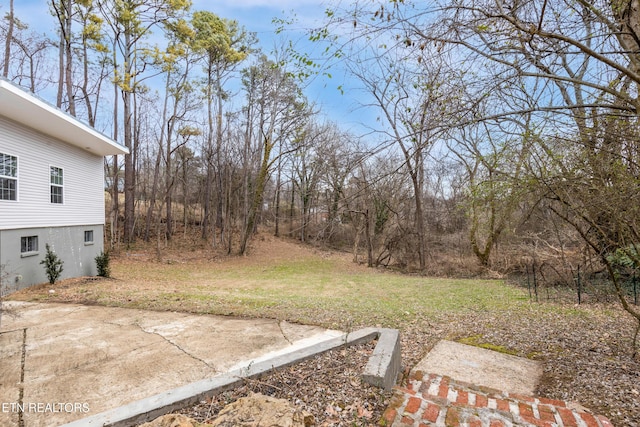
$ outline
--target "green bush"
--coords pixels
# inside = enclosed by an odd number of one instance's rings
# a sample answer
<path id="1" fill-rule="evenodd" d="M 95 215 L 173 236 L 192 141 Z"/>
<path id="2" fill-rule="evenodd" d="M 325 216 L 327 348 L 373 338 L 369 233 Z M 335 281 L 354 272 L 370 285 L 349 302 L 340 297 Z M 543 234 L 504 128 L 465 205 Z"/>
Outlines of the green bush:
<path id="1" fill-rule="evenodd" d="M 63 261 L 58 258 L 57 254 L 51 250 L 49 244 L 46 244 L 46 254 L 44 260 L 41 261 L 40 264 L 44 265 L 45 270 L 50 284 L 54 284 L 61 274 L 63 270 Z"/>
<path id="2" fill-rule="evenodd" d="M 95 257 L 98 272 L 98 276 L 109 278 L 110 276 L 110 265 L 109 267 L 110 260 L 110 256 L 109 252 L 100 251 L 102 252 Z"/>

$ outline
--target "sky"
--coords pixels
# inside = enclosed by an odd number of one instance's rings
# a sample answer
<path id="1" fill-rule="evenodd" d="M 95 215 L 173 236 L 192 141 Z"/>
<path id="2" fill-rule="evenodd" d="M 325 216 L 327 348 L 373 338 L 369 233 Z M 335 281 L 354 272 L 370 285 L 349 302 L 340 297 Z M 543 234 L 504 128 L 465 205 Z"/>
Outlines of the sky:
<path id="1" fill-rule="evenodd" d="M 256 33 L 263 51 L 268 54 L 279 44 L 292 40 L 298 50 L 315 49 L 308 39 L 305 29 L 321 26 L 329 0 L 193 0 L 192 11 L 201 10 L 208 10 L 223 18 L 236 20 L 249 31 Z M 362 103 L 358 99 L 357 83 L 346 74 L 338 65 L 336 69 L 330 70 L 332 78 L 320 76 L 313 79 L 305 89 L 305 93 L 309 100 L 317 106 L 328 120 L 338 123 L 342 129 L 357 134 L 367 133 L 370 129 L 362 123 L 370 121 L 374 114 L 361 108 Z M 20 20 L 27 23 L 32 30 L 50 32 L 54 27 L 54 19 L 49 13 L 48 0 L 14 0 L 15 13 Z M 276 26 L 272 21 L 274 17 L 289 19 L 295 17 L 296 23 L 288 30 L 278 35 L 275 31 Z M 4 15 L 9 10 L 9 0 L 0 0 L 0 14 Z M 338 87 L 342 87 L 344 92 L 339 91 Z"/>

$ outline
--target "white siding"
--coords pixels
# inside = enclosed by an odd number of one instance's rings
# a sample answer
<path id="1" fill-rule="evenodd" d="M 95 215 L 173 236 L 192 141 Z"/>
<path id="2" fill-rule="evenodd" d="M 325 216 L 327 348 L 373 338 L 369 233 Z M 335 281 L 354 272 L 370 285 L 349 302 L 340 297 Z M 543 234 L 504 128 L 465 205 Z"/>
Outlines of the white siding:
<path id="1" fill-rule="evenodd" d="M 104 224 L 104 193 L 103 156 L 97 156 L 25 127 L 15 122 L 0 117 L 0 152 L 18 157 L 18 201 L 0 200 L 0 230 L 21 228 L 67 226 L 93 224 Z M 50 204 L 50 166 L 64 168 L 64 204 Z"/>

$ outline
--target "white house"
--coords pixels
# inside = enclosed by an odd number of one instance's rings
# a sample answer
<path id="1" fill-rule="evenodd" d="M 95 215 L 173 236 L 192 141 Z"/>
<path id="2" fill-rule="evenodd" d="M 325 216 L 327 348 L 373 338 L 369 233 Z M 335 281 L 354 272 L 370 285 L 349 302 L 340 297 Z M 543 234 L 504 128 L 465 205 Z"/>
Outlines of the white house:
<path id="1" fill-rule="evenodd" d="M 46 273 L 40 261 L 44 259 L 46 243 L 50 246 L 64 263 L 61 278 L 97 275 L 95 257 L 103 250 L 105 214 L 104 189 L 104 156 L 128 153 L 128 149 L 71 116 L 5 80 L 0 80 L 0 262 L 3 291 L 12 290 L 47 281 Z"/>

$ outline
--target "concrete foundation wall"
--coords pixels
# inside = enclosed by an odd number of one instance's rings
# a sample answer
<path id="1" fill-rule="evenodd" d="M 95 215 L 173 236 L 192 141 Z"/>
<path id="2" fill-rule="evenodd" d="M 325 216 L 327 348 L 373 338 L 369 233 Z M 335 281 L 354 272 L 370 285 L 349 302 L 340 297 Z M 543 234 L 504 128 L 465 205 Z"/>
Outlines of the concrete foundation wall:
<path id="1" fill-rule="evenodd" d="M 31 228 L 11 230 L 0 230 L 0 259 L 3 293 L 12 292 L 36 284 L 48 282 L 44 266 L 40 264 L 46 254 L 46 244 L 49 244 L 51 248 L 63 262 L 63 271 L 59 280 L 75 277 L 88 276 L 95 276 L 97 272 L 95 258 L 104 248 L 103 233 L 103 224 L 98 225 L 76 226 L 44 228 Z M 37 250 L 26 252 L 21 252 L 21 242 L 23 237 L 37 237 Z M 85 231 L 91 231 L 93 235 L 93 241 L 85 242 Z"/>

